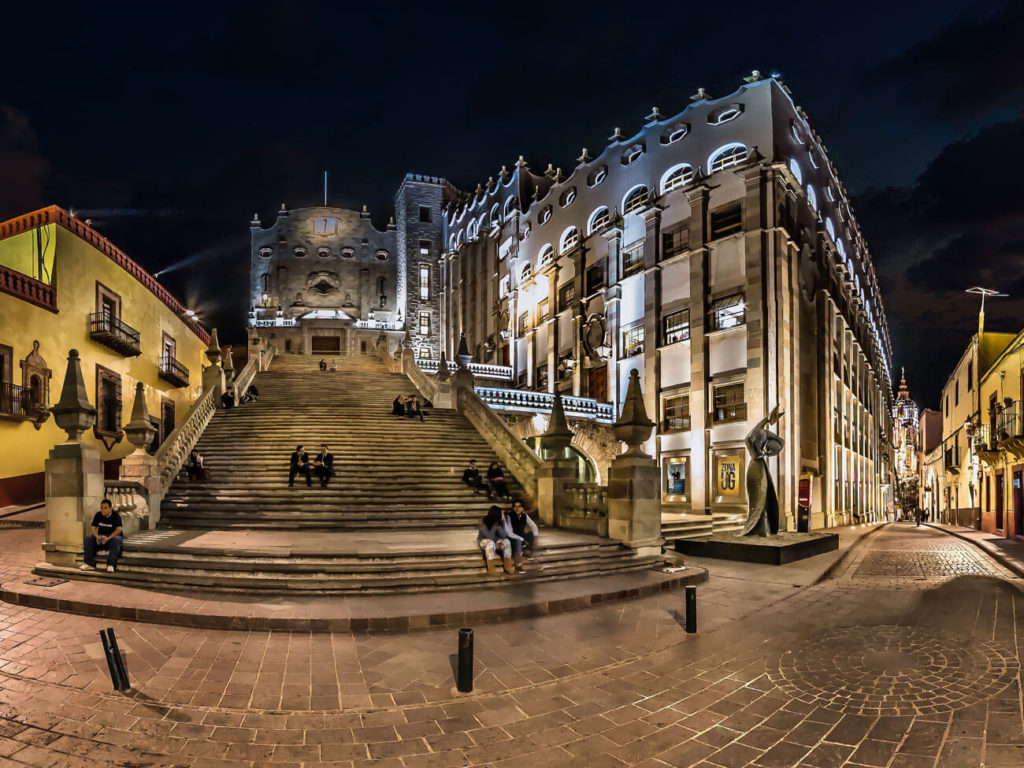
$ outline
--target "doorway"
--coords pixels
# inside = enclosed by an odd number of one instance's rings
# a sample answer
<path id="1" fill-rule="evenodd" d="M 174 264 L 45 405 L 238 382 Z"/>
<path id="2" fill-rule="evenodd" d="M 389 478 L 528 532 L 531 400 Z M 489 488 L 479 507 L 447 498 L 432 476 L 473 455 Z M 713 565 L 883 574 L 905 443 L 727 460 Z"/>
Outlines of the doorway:
<path id="1" fill-rule="evenodd" d="M 607 384 L 608 372 L 607 364 L 602 366 L 589 369 L 588 378 L 588 396 L 600 402 L 608 402 L 608 388 Z"/>
<path id="2" fill-rule="evenodd" d="M 161 405 L 161 416 L 160 443 L 161 445 L 175 428 L 175 406 L 174 401 L 167 399 L 163 399 Z"/>
<path id="3" fill-rule="evenodd" d="M 1022 483 L 1024 483 L 1024 470 L 1018 469 L 1013 471 L 1012 481 L 1013 503 L 1013 514 L 1014 518 L 1013 535 L 1018 536 L 1024 536 L 1024 490 L 1022 490 Z"/>
<path id="4" fill-rule="evenodd" d="M 313 354 L 327 354 L 340 355 L 341 345 L 341 340 L 339 336 L 313 336 L 311 340 L 311 345 Z"/>
<path id="5" fill-rule="evenodd" d="M 998 530 L 1004 530 L 1004 485 L 1003 474 L 1000 472 L 995 474 L 995 528 Z"/>

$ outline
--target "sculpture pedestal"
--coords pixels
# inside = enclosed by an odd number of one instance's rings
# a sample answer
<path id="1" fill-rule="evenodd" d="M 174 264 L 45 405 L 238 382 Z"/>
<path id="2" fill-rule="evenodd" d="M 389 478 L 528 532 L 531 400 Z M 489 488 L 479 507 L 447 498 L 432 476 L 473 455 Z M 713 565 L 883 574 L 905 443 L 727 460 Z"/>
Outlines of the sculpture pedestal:
<path id="1" fill-rule="evenodd" d="M 58 444 L 50 452 L 45 464 L 45 480 L 47 516 L 44 549 L 47 562 L 55 565 L 74 566 L 78 555 L 83 553 L 83 540 L 86 527 L 98 509 L 104 493 L 103 465 L 98 450 L 91 446 L 76 442 Z"/>
<path id="2" fill-rule="evenodd" d="M 202 391 L 205 392 L 211 389 L 215 389 L 216 406 L 221 407 L 220 399 L 226 387 L 225 375 L 222 369 L 219 365 L 214 364 L 209 366 L 204 367 L 202 378 Z"/>
<path id="3" fill-rule="evenodd" d="M 456 409 L 456 400 L 455 393 L 450 381 L 442 382 L 438 381 L 436 391 L 432 402 L 435 409 Z"/>
<path id="4" fill-rule="evenodd" d="M 826 533 L 802 533 L 782 532 L 768 537 L 727 535 L 716 535 L 706 539 L 680 539 L 675 542 L 675 551 L 695 556 L 774 565 L 780 565 L 838 550 L 838 534 Z"/>
<path id="5" fill-rule="evenodd" d="M 661 506 L 659 490 L 660 475 L 656 462 L 648 456 L 626 454 L 613 459 L 609 473 L 608 494 L 608 536 L 638 550 L 640 555 L 656 555 L 661 553 L 661 547 L 664 541 L 661 535 Z"/>
<path id="6" fill-rule="evenodd" d="M 537 489 L 538 516 L 543 525 L 561 527 L 559 518 L 571 510 L 572 499 L 565 489 L 565 484 L 576 481 L 576 468 L 573 460 L 561 459 L 545 460 L 536 471 Z"/>

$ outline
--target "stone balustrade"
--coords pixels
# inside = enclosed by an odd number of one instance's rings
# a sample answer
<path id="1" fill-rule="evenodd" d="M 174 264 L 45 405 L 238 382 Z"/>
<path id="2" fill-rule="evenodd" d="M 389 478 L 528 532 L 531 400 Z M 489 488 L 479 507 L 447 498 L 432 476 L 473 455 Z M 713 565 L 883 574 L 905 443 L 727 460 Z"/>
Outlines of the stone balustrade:
<path id="1" fill-rule="evenodd" d="M 487 441 L 502 463 L 517 479 L 531 498 L 536 498 L 537 490 L 537 472 L 542 462 L 537 456 L 479 396 L 476 391 L 460 386 L 457 391 L 457 408 L 474 426 Z"/>
<path id="2" fill-rule="evenodd" d="M 511 381 L 513 377 L 512 367 L 486 364 L 470 363 L 468 367 L 470 371 L 475 377 Z M 416 362 L 418 367 L 429 374 L 434 375 L 438 372 L 440 363 L 438 359 L 430 359 L 418 358 Z M 449 363 L 449 371 L 453 373 L 457 366 L 453 363 Z"/>
<path id="3" fill-rule="evenodd" d="M 161 493 L 165 494 L 215 412 L 217 407 L 216 390 L 211 388 L 204 391 L 193 404 L 182 423 L 166 439 L 157 452 L 156 457 L 158 468 L 158 476 Z"/>
<path id="4" fill-rule="evenodd" d="M 54 287 L 43 282 L 9 268 L 0 266 L 0 292 L 9 294 L 55 313 L 57 312 L 56 293 Z"/>
<path id="5" fill-rule="evenodd" d="M 126 538 L 148 528 L 150 512 L 149 501 L 149 493 L 145 486 L 138 482 L 127 480 L 104 480 L 104 497 L 110 500 L 113 509 L 121 517 L 124 534 Z"/>
<path id="6" fill-rule="evenodd" d="M 549 413 L 554 405 L 554 397 L 552 393 L 526 390 L 485 387 L 476 387 L 476 392 L 482 400 L 495 410 L 541 413 Z M 583 419 L 589 419 L 603 423 L 612 423 L 615 417 L 612 405 L 589 398 L 563 396 L 563 406 L 567 416 Z"/>
<path id="7" fill-rule="evenodd" d="M 376 320 L 357 320 L 354 324 L 356 328 L 365 329 L 374 329 L 396 331 L 400 331 L 404 329 L 404 322 L 391 322 Z"/>
<path id="8" fill-rule="evenodd" d="M 412 354 L 409 350 L 405 350 L 402 355 L 402 372 L 405 373 L 417 388 L 421 395 L 432 402 L 435 400 L 437 392 L 437 382 L 432 378 L 427 376 L 425 372 L 417 366 L 414 358 Z"/>

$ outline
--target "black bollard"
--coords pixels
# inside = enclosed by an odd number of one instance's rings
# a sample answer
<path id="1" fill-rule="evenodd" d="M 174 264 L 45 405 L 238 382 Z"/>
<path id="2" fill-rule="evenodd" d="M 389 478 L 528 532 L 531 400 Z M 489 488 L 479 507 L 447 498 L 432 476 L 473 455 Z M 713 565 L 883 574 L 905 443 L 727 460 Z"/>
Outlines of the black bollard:
<path id="1" fill-rule="evenodd" d="M 130 689 L 130 684 L 125 666 L 112 628 L 108 628 L 99 632 L 114 689 L 122 692 Z"/>
<path id="2" fill-rule="evenodd" d="M 685 631 L 688 633 L 697 633 L 697 605 L 696 586 L 689 585 L 685 587 Z"/>
<path id="3" fill-rule="evenodd" d="M 473 630 L 469 628 L 463 628 L 459 630 L 458 649 L 457 684 L 457 691 L 465 693 L 473 692 Z"/>

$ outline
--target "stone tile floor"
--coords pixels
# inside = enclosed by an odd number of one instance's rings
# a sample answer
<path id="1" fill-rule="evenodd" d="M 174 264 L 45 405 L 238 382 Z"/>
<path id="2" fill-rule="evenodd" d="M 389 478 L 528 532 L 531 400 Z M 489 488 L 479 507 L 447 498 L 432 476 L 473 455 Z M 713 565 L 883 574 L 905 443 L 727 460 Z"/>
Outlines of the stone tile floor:
<path id="1" fill-rule="evenodd" d="M 476 628 L 476 692 L 466 695 L 453 692 L 451 629 L 387 635 L 232 632 L 113 622 L 0 604 L 0 766 L 369 766 L 464 766 L 468 765 L 782 767 L 886 766 L 892 768 L 1024 765 L 1020 659 L 1024 648 L 1024 598 L 1019 579 L 971 544 L 933 529 L 893 524 L 864 540 L 829 581 L 803 588 L 758 578 L 756 569 L 715 565 L 708 584 L 699 587 L 700 634 L 687 636 L 681 626 L 682 595 L 674 592 L 578 612 Z M 126 695 L 111 692 L 97 631 L 110 624 L 118 634 L 135 687 Z M 0 580 L 16 563 L 40 531 L 1 530 Z"/>

